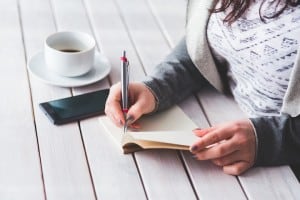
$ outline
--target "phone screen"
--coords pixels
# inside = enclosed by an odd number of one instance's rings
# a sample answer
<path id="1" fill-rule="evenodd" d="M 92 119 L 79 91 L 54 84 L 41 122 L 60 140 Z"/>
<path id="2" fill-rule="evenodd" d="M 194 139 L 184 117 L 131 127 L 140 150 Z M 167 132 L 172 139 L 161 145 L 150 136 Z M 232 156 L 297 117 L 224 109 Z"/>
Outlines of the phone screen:
<path id="1" fill-rule="evenodd" d="M 39 105 L 42 110 L 47 116 L 54 124 L 64 124 L 70 122 L 77 121 L 86 118 L 98 115 L 104 114 L 105 104 L 107 97 L 109 93 L 109 89 L 105 89 L 98 91 L 84 94 L 76 96 L 60 99 L 55 100 L 47 102 L 41 103 Z"/>

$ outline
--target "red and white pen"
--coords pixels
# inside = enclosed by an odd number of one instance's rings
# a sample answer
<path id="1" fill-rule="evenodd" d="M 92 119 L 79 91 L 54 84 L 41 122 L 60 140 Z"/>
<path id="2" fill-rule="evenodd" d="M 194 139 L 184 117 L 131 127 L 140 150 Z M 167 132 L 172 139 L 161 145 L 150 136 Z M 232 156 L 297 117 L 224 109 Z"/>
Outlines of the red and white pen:
<path id="1" fill-rule="evenodd" d="M 126 57 L 126 52 L 124 49 L 123 54 L 123 55 L 121 58 L 121 86 L 122 104 L 122 110 L 124 114 L 125 121 L 124 128 L 124 134 L 127 130 L 127 121 L 128 103 L 128 95 L 129 77 L 129 63 L 127 58 Z"/>

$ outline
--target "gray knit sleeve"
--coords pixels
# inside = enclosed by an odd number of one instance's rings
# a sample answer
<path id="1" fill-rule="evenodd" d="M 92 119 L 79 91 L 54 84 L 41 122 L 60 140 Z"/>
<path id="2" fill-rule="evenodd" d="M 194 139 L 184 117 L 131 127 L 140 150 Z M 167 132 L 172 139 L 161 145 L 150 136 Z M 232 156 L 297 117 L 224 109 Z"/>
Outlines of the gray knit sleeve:
<path id="1" fill-rule="evenodd" d="M 300 115 L 296 117 L 292 117 L 286 114 L 282 114 L 281 116 L 268 117 L 250 118 L 256 130 L 257 136 L 258 145 L 257 150 L 257 159 L 255 165 L 258 166 L 268 166 L 288 164 L 300 164 L 300 155 L 299 157 L 300 149 Z"/>
<path id="2" fill-rule="evenodd" d="M 162 110 L 167 108 L 174 104 L 179 102 L 189 95 L 198 90 L 205 85 L 209 83 L 206 80 L 201 74 L 191 60 L 189 56 L 187 51 L 185 37 L 179 43 L 167 57 L 156 67 L 152 73 L 147 76 L 143 83 L 151 90 L 155 97 L 157 102 L 157 111 Z"/>

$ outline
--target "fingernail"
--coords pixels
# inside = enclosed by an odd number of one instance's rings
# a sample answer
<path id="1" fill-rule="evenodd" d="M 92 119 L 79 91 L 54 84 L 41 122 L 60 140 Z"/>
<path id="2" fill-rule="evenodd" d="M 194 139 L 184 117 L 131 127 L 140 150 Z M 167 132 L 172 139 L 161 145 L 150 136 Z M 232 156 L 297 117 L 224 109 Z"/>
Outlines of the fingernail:
<path id="1" fill-rule="evenodd" d="M 129 115 L 126 120 L 128 124 L 130 124 L 134 121 L 134 117 L 131 115 Z"/>
<path id="2" fill-rule="evenodd" d="M 197 128 L 192 131 L 198 131 L 203 130 L 201 128 Z"/>
<path id="3" fill-rule="evenodd" d="M 198 147 L 196 146 L 192 146 L 191 148 L 191 152 L 193 152 L 197 151 Z"/>
<path id="4" fill-rule="evenodd" d="M 140 129 L 142 127 L 140 125 L 133 123 L 132 125 L 131 123 L 131 128 L 132 128 L 136 130 Z"/>
<path id="5" fill-rule="evenodd" d="M 192 131 L 194 134 L 197 134 L 197 132 L 203 130 L 201 128 L 197 128 Z"/>
<path id="6" fill-rule="evenodd" d="M 119 120 L 119 121 L 120 126 L 124 125 L 123 124 L 122 120 Z"/>

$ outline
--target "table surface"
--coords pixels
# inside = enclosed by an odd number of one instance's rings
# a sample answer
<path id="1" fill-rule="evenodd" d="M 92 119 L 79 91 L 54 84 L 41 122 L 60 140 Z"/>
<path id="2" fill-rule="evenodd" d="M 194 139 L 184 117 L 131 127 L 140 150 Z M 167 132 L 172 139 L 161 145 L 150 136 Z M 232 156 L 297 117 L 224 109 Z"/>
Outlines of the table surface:
<path id="1" fill-rule="evenodd" d="M 0 199 L 82 199 L 86 200 L 95 199 L 229 199 L 300 199 L 300 187 L 294 175 L 288 166 L 264 168 L 255 168 L 240 176 L 232 176 L 224 174 L 221 169 L 208 162 L 200 162 L 193 159 L 190 153 L 171 150 L 152 150 L 123 155 L 100 125 L 97 117 L 61 126 L 52 125 L 37 105 L 42 102 L 84 93 L 109 87 L 120 80 L 119 58 L 123 49 L 127 50 L 132 70 L 132 80 L 140 80 L 164 58 L 184 34 L 186 0 L 174 0 L 168 3 L 160 0 L 70 0 L 0 0 L 0 56 L 1 60 L 0 89 L 2 93 L 0 119 L 1 128 L 0 137 Z M 113 69 L 108 77 L 99 82 L 85 87 L 75 88 L 63 88 L 44 84 L 30 75 L 26 68 L 27 61 L 36 53 L 42 50 L 45 37 L 52 33 L 64 30 L 73 30 L 87 32 L 96 38 L 98 50 L 107 57 Z M 222 96 L 211 90 L 205 90 L 187 99 L 179 105 L 199 127 L 206 127 L 227 120 L 239 118 L 243 115 L 230 98 Z"/>

